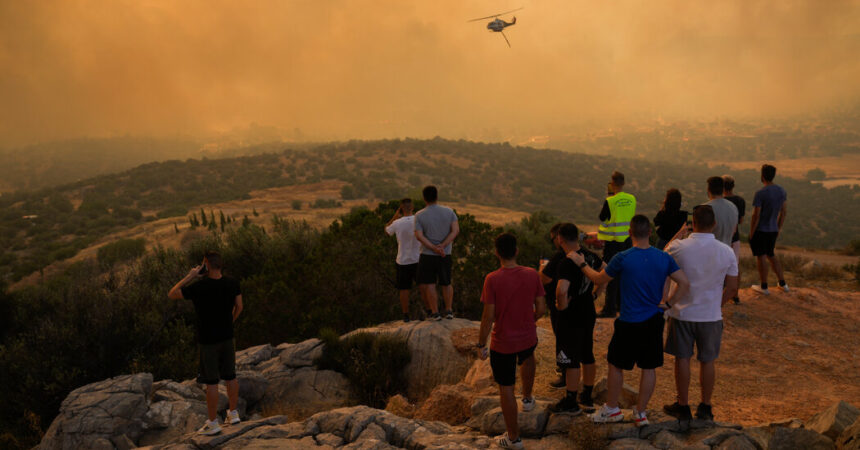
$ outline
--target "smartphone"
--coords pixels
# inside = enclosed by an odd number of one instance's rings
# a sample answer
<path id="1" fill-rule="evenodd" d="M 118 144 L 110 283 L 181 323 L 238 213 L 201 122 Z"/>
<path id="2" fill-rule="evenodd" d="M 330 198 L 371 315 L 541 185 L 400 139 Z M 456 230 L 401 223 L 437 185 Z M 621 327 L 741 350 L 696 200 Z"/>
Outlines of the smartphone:
<path id="1" fill-rule="evenodd" d="M 199 275 L 204 275 L 208 273 L 208 268 L 206 264 L 202 264 L 198 272 Z"/>

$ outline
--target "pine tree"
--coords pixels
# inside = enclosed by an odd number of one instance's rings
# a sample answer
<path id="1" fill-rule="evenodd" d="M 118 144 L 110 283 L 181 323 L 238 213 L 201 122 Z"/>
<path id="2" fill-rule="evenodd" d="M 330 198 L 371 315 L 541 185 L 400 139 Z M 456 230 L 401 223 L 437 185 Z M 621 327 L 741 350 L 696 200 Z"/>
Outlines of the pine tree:
<path id="1" fill-rule="evenodd" d="M 251 223 L 251 222 L 247 215 L 245 215 L 242 222 L 242 226 L 243 228 L 247 228 Z"/>
<path id="2" fill-rule="evenodd" d="M 201 210 L 201 215 L 202 225 L 204 226 L 208 226 L 207 216 L 206 216 L 205 212 L 202 207 Z"/>
<path id="3" fill-rule="evenodd" d="M 255 217 L 258 217 L 259 215 L 255 208 L 253 208 L 252 213 Z"/>
<path id="4" fill-rule="evenodd" d="M 174 225 L 174 229 L 176 234 L 179 234 L 179 231 L 178 226 L 175 222 Z"/>

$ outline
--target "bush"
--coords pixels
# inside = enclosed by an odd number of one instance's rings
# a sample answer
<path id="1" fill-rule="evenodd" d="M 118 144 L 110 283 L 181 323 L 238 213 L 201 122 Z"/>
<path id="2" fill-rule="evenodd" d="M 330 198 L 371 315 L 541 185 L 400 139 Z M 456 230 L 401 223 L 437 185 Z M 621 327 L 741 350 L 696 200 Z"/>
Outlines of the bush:
<path id="1" fill-rule="evenodd" d="M 302 206 L 302 201 L 300 200 L 293 200 L 291 203 L 291 205 L 292 209 L 297 210 L 301 210 Z"/>
<path id="2" fill-rule="evenodd" d="M 320 337 L 325 346 L 323 354 L 315 363 L 321 369 L 334 370 L 344 374 L 354 387 L 361 403 L 376 408 L 384 408 L 389 397 L 398 394 L 405 394 L 407 383 L 403 370 L 412 358 L 405 339 L 391 334 L 357 333 L 342 339 L 331 329 L 321 330 Z"/>
<path id="3" fill-rule="evenodd" d="M 146 247 L 146 241 L 142 238 L 137 239 L 122 239 L 105 245 L 99 248 L 97 254 L 97 258 L 100 265 L 105 268 L 110 268 L 118 263 L 132 260 L 141 256 L 145 253 Z"/>
<path id="4" fill-rule="evenodd" d="M 316 199 L 313 204 L 310 204 L 311 208 L 319 209 L 334 208 L 342 206 L 342 203 L 336 200 L 332 199 Z"/>

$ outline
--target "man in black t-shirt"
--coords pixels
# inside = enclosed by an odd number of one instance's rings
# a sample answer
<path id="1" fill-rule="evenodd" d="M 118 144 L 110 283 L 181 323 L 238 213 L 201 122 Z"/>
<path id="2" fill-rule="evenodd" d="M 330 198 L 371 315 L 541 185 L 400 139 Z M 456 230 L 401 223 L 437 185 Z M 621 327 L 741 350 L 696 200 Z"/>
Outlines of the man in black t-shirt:
<path id="1" fill-rule="evenodd" d="M 218 390 L 219 380 L 225 380 L 228 394 L 229 407 L 225 419 L 225 424 L 233 425 L 241 422 L 237 411 L 238 391 L 238 383 L 236 379 L 233 323 L 243 310 L 241 291 L 238 281 L 222 275 L 222 258 L 217 252 L 207 252 L 202 265 L 194 268 L 168 292 L 169 299 L 188 299 L 193 302 L 197 319 L 196 326 L 199 345 L 199 373 L 197 382 L 206 385 L 206 393 L 208 420 L 198 432 L 205 435 L 213 435 L 222 432 L 217 420 Z"/>
<path id="2" fill-rule="evenodd" d="M 723 175 L 724 185 L 724 198 L 734 204 L 738 211 L 738 227 L 733 236 L 731 242 L 731 246 L 739 263 L 740 240 L 739 231 L 745 212 L 745 200 L 741 197 L 733 193 L 735 182 L 734 178 L 729 175 Z M 736 294 L 732 301 L 736 304 L 740 303 L 739 298 Z M 740 271 L 739 273 L 739 284 L 740 282 Z"/>
<path id="3" fill-rule="evenodd" d="M 557 273 L 558 266 L 566 257 L 566 253 L 560 250 L 560 246 L 557 240 L 558 236 L 558 230 L 562 224 L 559 223 L 554 225 L 550 230 L 550 239 L 556 251 L 549 260 L 541 260 L 539 272 L 546 294 L 545 296 L 547 305 L 550 312 L 550 316 L 553 332 L 556 337 L 556 349 L 555 353 L 558 354 L 559 349 L 557 335 L 558 337 L 557 323 L 558 313 L 555 306 L 555 292 L 558 280 Z M 560 389 L 566 386 L 564 369 L 560 365 L 556 368 L 560 375 L 558 379 L 550 383 L 551 388 Z"/>
<path id="4" fill-rule="evenodd" d="M 596 371 L 593 350 L 593 335 L 596 318 L 594 301 L 600 290 L 605 289 L 605 285 L 595 287 L 592 281 L 583 275 L 579 267 L 570 258 L 565 258 L 559 265 L 557 273 L 558 279 L 555 297 L 556 306 L 558 310 L 557 329 L 557 362 L 566 372 L 566 396 L 550 407 L 551 411 L 577 415 L 581 412 L 579 402 L 588 407 L 593 407 L 592 392 Z M 597 255 L 579 246 L 579 231 L 573 223 L 565 223 L 558 230 L 558 240 L 564 253 L 576 252 L 582 254 L 585 259 L 584 263 L 596 270 L 601 270 L 605 263 Z M 583 389 L 578 402 L 577 393 L 580 380 L 580 366 L 582 367 Z"/>

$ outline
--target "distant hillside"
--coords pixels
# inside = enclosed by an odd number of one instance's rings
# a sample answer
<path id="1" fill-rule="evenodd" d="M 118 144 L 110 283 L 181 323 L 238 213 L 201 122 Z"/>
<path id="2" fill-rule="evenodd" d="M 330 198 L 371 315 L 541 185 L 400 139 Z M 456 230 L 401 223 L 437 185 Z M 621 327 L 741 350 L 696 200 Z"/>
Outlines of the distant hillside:
<path id="1" fill-rule="evenodd" d="M 390 200 L 409 194 L 418 198 L 421 186 L 432 183 L 440 187 L 442 201 L 456 201 L 527 211 L 545 210 L 559 217 L 585 224 L 595 224 L 610 172 L 617 169 L 627 174 L 628 190 L 639 198 L 639 211 L 653 217 L 659 207 L 666 189 L 676 187 L 684 193 L 686 209 L 705 200 L 705 178 L 725 173 L 729 169 L 627 159 L 608 161 L 605 157 L 493 144 L 438 139 L 412 140 L 354 141 L 321 145 L 313 148 L 229 159 L 173 161 L 146 164 L 118 174 L 105 175 L 58 187 L 0 195 L 0 277 L 16 280 L 57 260 L 68 258 L 101 236 L 158 217 L 184 216 L 200 205 L 247 198 L 252 190 L 337 180 L 347 183 L 340 192 L 341 199 Z M 805 181 L 777 178 L 788 191 L 789 217 L 781 244 L 815 248 L 841 248 L 860 233 L 857 209 L 846 207 L 857 203 L 858 188 L 840 187 L 829 190 Z M 734 171 L 739 191 L 750 202 L 760 180 L 756 170 Z"/>

